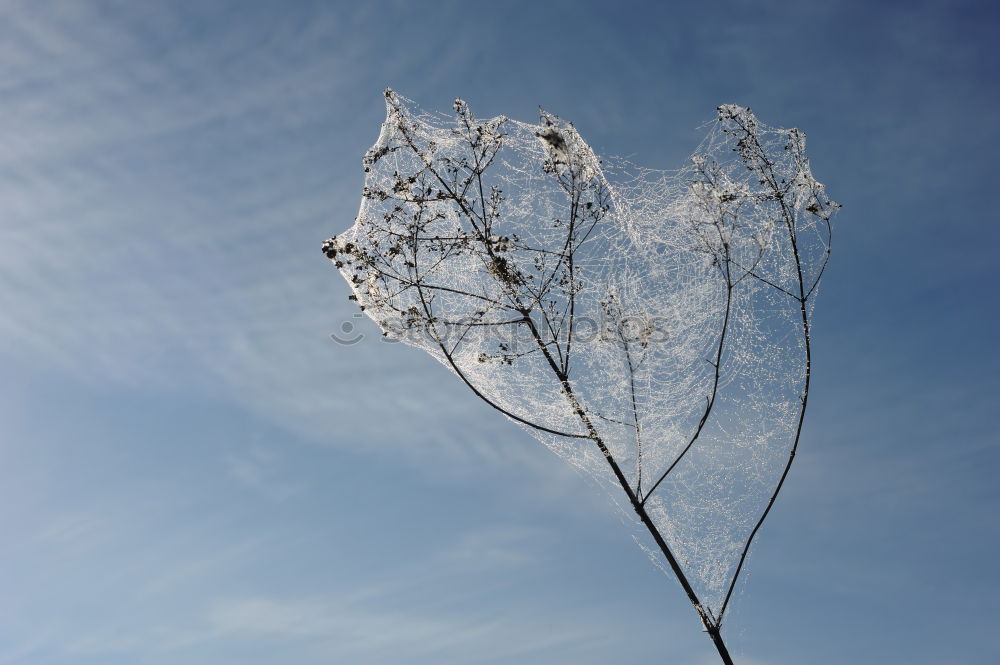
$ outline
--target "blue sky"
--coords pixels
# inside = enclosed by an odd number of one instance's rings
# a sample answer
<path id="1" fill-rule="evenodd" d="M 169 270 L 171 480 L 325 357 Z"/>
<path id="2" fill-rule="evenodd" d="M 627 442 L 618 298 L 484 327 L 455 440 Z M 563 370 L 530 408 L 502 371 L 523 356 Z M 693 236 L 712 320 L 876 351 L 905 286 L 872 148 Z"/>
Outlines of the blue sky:
<path id="1" fill-rule="evenodd" d="M 0 663 L 470 665 L 650 662 L 701 665 L 717 661 L 678 585 L 651 566 L 608 499 L 520 430 L 491 411 L 427 356 L 377 341 L 373 325 L 355 318 L 346 286 L 319 251 L 321 240 L 351 225 L 364 179 L 359 160 L 377 136 L 387 84 L 428 108 L 446 110 L 458 94 L 478 113 L 534 121 L 540 104 L 572 121 L 596 150 L 662 169 L 681 165 L 720 102 L 749 104 L 766 123 L 805 129 L 815 174 L 844 205 L 816 315 L 814 393 L 796 466 L 756 546 L 727 631 L 740 665 L 973 664 L 999 661 L 998 488 L 996 301 L 998 90 L 993 71 L 999 12 L 987 2 L 755 2 L 702 3 L 466 2 L 250 3 L 4 2 L 0 36 L 0 423 Z M 349 348 L 328 337 L 347 320 L 368 338 Z"/>

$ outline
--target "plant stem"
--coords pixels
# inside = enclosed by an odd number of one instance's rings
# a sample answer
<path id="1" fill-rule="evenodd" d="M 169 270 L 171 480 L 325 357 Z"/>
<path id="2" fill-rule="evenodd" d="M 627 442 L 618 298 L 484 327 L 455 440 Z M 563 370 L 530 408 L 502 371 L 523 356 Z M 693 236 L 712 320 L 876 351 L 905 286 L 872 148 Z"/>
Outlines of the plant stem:
<path id="1" fill-rule="evenodd" d="M 734 665 L 722 637 L 719 623 L 703 605 L 687 578 L 672 551 L 646 511 L 642 502 L 632 489 L 615 458 L 605 444 L 575 394 L 566 374 L 561 370 L 542 340 L 538 329 L 526 314 L 525 321 L 549 365 L 560 381 L 564 393 L 573 411 L 580 419 L 588 433 L 606 459 L 619 484 L 625 492 L 633 508 L 663 554 L 694 608 L 717 650 L 725 665 Z"/>

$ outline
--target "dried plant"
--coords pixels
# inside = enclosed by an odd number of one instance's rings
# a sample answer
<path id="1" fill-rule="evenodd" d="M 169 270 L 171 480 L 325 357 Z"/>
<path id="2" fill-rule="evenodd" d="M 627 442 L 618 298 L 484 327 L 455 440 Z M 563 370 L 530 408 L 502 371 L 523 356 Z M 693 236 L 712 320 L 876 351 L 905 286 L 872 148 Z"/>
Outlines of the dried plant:
<path id="1" fill-rule="evenodd" d="M 355 301 L 391 337 L 427 351 L 453 371 L 482 400 L 523 427 L 571 463 L 624 495 L 648 543 L 647 550 L 677 578 L 724 662 L 732 663 L 720 630 L 755 535 L 771 509 L 795 455 L 810 393 L 810 319 L 817 288 L 829 257 L 831 217 L 838 207 L 811 174 L 802 132 L 761 126 L 749 109 L 725 104 L 687 167 L 671 172 L 639 168 L 620 160 L 599 160 L 573 126 L 543 111 L 538 125 L 497 118 L 477 120 L 463 100 L 455 100 L 453 117 L 423 113 L 391 90 L 386 91 L 387 117 L 377 142 L 364 158 L 366 180 L 360 212 L 353 226 L 322 247 L 350 283 Z"/>

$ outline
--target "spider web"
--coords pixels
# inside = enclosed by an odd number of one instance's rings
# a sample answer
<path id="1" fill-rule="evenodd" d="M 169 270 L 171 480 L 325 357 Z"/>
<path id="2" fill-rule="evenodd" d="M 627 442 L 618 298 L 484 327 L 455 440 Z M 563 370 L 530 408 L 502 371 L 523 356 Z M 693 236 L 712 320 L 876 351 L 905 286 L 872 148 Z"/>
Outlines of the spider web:
<path id="1" fill-rule="evenodd" d="M 802 132 L 761 126 L 748 108 L 724 105 L 686 167 L 672 171 L 645 169 L 619 159 L 599 159 L 572 125 L 544 112 L 538 125 L 498 117 L 479 121 L 459 99 L 454 114 L 429 113 L 387 90 L 387 117 L 377 141 L 365 157 L 366 185 L 355 225 L 323 246 L 352 287 L 352 297 L 387 335 L 432 354 L 486 400 L 570 463 L 613 489 L 636 497 L 668 545 L 705 607 L 720 615 L 742 555 L 787 468 L 797 438 L 806 395 L 808 323 L 817 286 L 829 253 L 830 217 L 837 208 L 810 173 Z"/>

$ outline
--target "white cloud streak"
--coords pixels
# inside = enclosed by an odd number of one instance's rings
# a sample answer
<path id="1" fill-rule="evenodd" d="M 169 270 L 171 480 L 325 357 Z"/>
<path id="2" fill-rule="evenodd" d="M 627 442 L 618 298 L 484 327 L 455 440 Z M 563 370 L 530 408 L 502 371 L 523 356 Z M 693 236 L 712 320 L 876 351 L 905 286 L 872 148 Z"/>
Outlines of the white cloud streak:
<path id="1" fill-rule="evenodd" d="M 339 347 L 328 337 L 344 320 L 357 324 L 342 285 L 319 251 L 321 239 L 348 225 L 358 204 L 359 156 L 376 134 L 378 117 L 345 119 L 355 111 L 342 93 L 354 78 L 364 47 L 361 38 L 346 38 L 333 49 L 309 50 L 336 26 L 356 20 L 351 12 L 334 12 L 307 26 L 279 19 L 273 30 L 295 32 L 295 38 L 259 45 L 253 25 L 237 23 L 208 39 L 191 30 L 174 8 L 115 5 L 106 14 L 89 5 L 66 3 L 47 13 L 21 5 L 1 31 L 7 76 L 1 91 L 6 121 L 0 129 L 0 169 L 14 176 L 0 182 L 8 217 L 0 233 L 0 306 L 8 315 L 0 319 L 0 346 L 20 362 L 98 385 L 202 394 L 250 409 L 311 440 L 355 448 L 383 448 L 415 458 L 429 453 L 459 462 L 532 464 L 532 459 L 497 447 L 469 409 L 464 392 L 428 361 L 377 342 L 374 327 L 362 324 L 369 339 L 354 347 Z M 329 135 L 339 121 L 362 124 L 368 135 L 345 163 L 339 145 L 315 142 L 315 135 Z M 335 153 L 353 179 L 342 181 L 330 158 Z M 515 428 L 495 420 L 510 437 L 522 436 Z M 373 425 L 356 426 L 367 411 Z M 339 426 L 350 420 L 354 432 Z"/>

